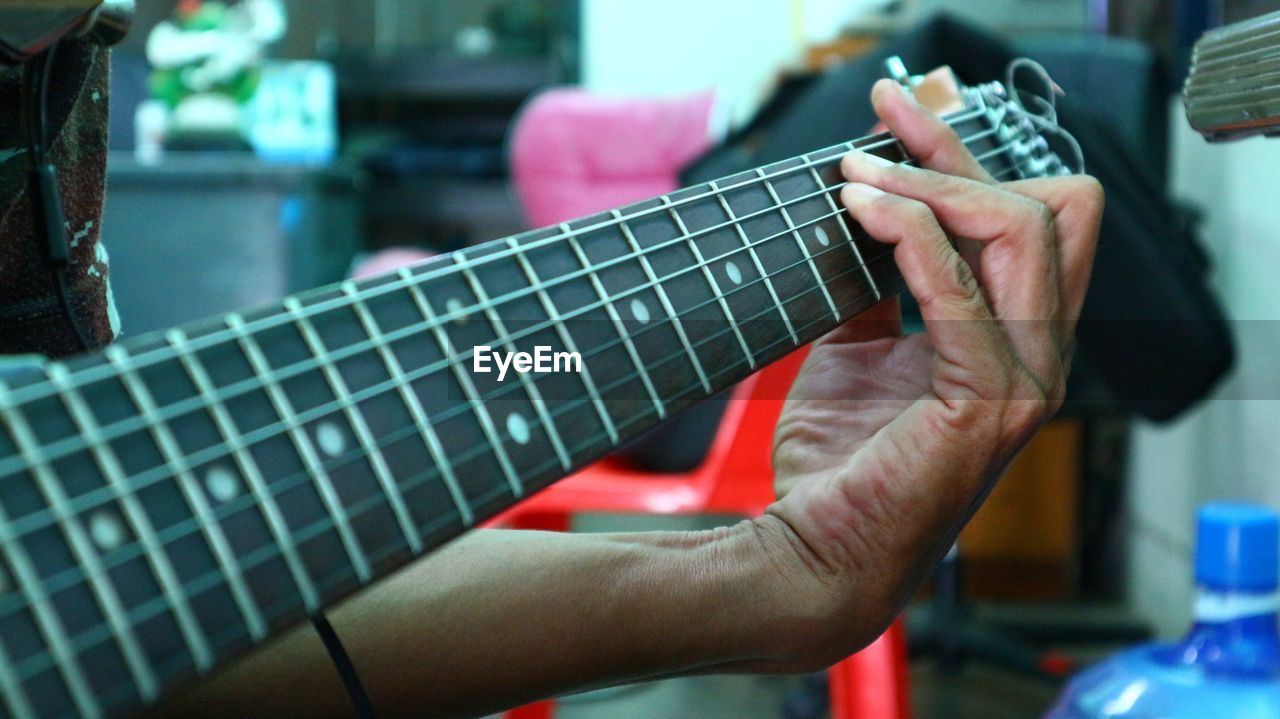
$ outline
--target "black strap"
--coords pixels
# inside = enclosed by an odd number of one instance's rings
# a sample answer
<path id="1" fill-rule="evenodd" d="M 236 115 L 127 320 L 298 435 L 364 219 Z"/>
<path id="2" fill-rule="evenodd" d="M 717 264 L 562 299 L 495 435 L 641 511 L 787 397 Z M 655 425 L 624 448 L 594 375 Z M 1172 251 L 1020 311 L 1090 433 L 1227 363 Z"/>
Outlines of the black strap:
<path id="1" fill-rule="evenodd" d="M 356 671 L 340 639 L 323 613 L 318 613 L 312 617 L 313 626 L 322 640 L 343 682 L 353 706 L 357 719 L 375 719 L 375 712 Z"/>

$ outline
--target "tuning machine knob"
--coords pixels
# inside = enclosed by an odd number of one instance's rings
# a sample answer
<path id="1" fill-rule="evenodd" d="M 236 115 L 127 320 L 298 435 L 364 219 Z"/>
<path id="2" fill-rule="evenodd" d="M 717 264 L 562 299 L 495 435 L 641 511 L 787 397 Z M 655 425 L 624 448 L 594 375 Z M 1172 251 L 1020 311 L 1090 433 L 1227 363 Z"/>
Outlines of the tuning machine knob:
<path id="1" fill-rule="evenodd" d="M 923 76 L 910 74 L 900 56 L 895 55 L 886 58 L 884 62 L 885 76 L 893 80 L 909 91 L 924 80 Z"/>

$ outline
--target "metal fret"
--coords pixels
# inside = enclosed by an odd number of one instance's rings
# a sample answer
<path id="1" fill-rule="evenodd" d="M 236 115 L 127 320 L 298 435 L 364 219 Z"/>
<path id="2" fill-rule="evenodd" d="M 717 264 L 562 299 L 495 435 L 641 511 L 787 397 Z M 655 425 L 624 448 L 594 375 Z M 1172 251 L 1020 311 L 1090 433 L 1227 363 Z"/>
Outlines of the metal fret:
<path id="1" fill-rule="evenodd" d="M 754 355 L 750 350 L 742 334 L 738 323 L 734 317 L 725 297 L 706 260 L 696 242 L 689 240 L 688 245 L 694 255 L 697 262 L 728 322 L 732 331 L 736 338 L 750 367 L 754 369 L 756 365 L 756 360 Z M 682 220 L 675 216 L 674 211 L 670 208 L 668 199 L 668 211 L 678 223 L 678 227 L 688 235 L 687 229 Z"/>
<path id="2" fill-rule="evenodd" d="M 400 276 L 407 281 L 407 288 L 424 318 L 428 323 L 445 359 L 453 370 L 455 377 L 465 393 L 482 430 L 486 436 L 515 496 L 523 497 L 525 492 L 523 483 L 516 473 L 499 438 L 491 417 L 479 398 L 477 391 L 466 370 L 459 362 L 454 361 L 456 354 L 453 349 L 452 342 L 416 283 L 416 279 L 408 268 L 402 268 L 399 272 Z"/>
<path id="3" fill-rule="evenodd" d="M 388 371 L 393 379 L 403 402 L 423 436 L 427 448 L 440 471 L 447 489 L 457 508 L 464 525 L 469 526 L 474 523 L 474 514 L 463 493 L 442 444 L 419 399 L 404 380 L 405 372 L 398 358 L 388 350 L 386 341 L 375 319 L 364 304 L 357 300 L 352 304 L 366 332 L 371 338 Z M 342 284 L 342 291 L 354 300 L 359 292 L 350 281 Z"/>
<path id="4" fill-rule="evenodd" d="M 64 666 L 61 659 L 75 656 L 55 611 L 41 587 L 38 576 L 30 559 L 12 532 L 6 511 L 0 505 L 0 544 L 6 547 L 18 589 L 29 599 L 42 632 L 53 646 L 53 653 L 58 661 L 59 669 L 68 682 L 68 688 L 73 686 L 66 674 L 69 669 L 79 672 L 78 665 Z M 18 719 L 35 716 L 25 689 L 13 672 L 12 660 L 0 646 L 0 687 L 3 691 L 3 698 Z M 15 405 L 10 402 L 4 382 L 0 382 L 0 405 L 6 412 L 12 411 Z M 19 442 L 19 449 L 24 458 L 32 468 L 40 466 L 29 461 L 28 455 Z M 73 700 L 84 712 L 84 708 L 72 688 Z M 38 453 L 37 445 L 32 444 L 32 453 Z M 87 692 L 87 685 L 81 677 L 80 681 Z"/>
<path id="5" fill-rule="evenodd" d="M 610 215 L 618 221 L 621 231 L 638 258 L 647 278 L 652 285 L 672 324 L 686 352 L 689 356 L 705 392 L 709 395 L 712 391 L 712 386 L 689 340 L 682 323 L 663 286 L 660 282 L 649 261 L 630 228 L 623 219 L 620 210 L 613 210 Z M 688 232 L 672 208 L 671 212 L 681 232 L 687 236 Z M 661 200 L 669 206 L 671 201 L 664 195 Z"/>
<path id="6" fill-rule="evenodd" d="M 573 353 L 580 353 L 560 314 L 547 294 L 537 273 L 515 239 L 507 239 L 507 245 L 511 247 L 531 286 L 535 289 L 540 302 L 565 345 L 566 350 Z M 592 401 L 613 445 L 617 445 L 619 441 L 618 432 L 594 381 L 590 370 L 584 361 L 582 368 L 582 377 L 587 393 Z"/>
<path id="7" fill-rule="evenodd" d="M 213 654 L 191 608 L 174 568 L 166 555 L 150 521 L 128 483 L 124 470 L 112 446 L 103 439 L 96 419 L 63 365 L 55 363 L 49 366 L 48 374 L 55 387 L 59 388 L 72 417 L 82 433 L 97 464 L 119 500 L 130 525 L 136 530 L 149 564 L 173 613 L 184 640 L 198 668 L 203 672 L 213 665 Z"/>
<path id="8" fill-rule="evenodd" d="M 618 334 L 629 354 L 641 380 L 654 403 L 659 418 L 666 418 L 666 409 L 654 386 L 650 377 L 641 360 L 634 344 L 619 314 L 580 244 L 567 224 L 561 224 L 560 227 L 583 269 L 587 270 L 592 285 L 610 317 Z"/>
<path id="9" fill-rule="evenodd" d="M 568 472 L 572 467 L 572 463 L 558 431 L 546 409 L 546 404 L 536 386 L 524 373 L 516 372 L 517 377 L 523 386 L 536 413 L 540 419 L 563 467 Z M 491 300 L 476 276 L 467 266 L 465 256 L 454 254 L 454 261 L 469 284 L 472 291 L 499 337 L 495 338 L 507 347 L 513 354 L 517 349 L 509 339 L 510 335 L 500 317 L 495 310 Z"/>
<path id="10" fill-rule="evenodd" d="M 766 177 L 763 168 L 757 168 L 756 173 L 762 178 L 764 186 L 772 200 L 777 204 L 780 212 L 799 248 L 804 255 L 818 285 L 832 312 L 833 318 L 840 319 L 840 313 L 807 247 L 786 206 L 785 206 L 772 183 Z M 823 192 L 825 197 L 830 201 L 830 196 Z"/>
<path id="11" fill-rule="evenodd" d="M 12 659 L 0 645 L 0 703 L 0 712 L 5 704 L 17 719 L 32 719 L 36 716 L 27 697 L 27 693 L 12 669 L 13 665 Z M 7 545 L 12 540 L 7 529 L 0 531 L 0 540 Z M 0 516 L 0 521 L 7 524 L 7 520 Z"/>
<path id="12" fill-rule="evenodd" d="M 133 634 L 114 589 L 102 580 L 106 575 L 78 521 L 66 512 L 67 500 L 47 463 L 39 453 L 39 443 L 20 411 L 8 398 L 8 389 L 0 382 L 0 403 L 9 407 L 5 415 L 22 458 L 35 477 L 52 511 L 65 531 L 72 550 L 85 570 L 87 578 L 119 644 L 140 693 L 147 700 L 155 699 L 158 689 L 156 679 Z M 0 507 L 0 538 L 8 552 L 14 572 L 31 601 L 31 606 L 79 712 L 86 717 L 101 717 L 103 712 L 79 664 L 76 653 L 57 613 L 40 585 L 39 576 L 25 550 L 9 528 L 7 513 Z"/>
<path id="13" fill-rule="evenodd" d="M 321 609 L 319 596 L 313 583 L 307 574 L 282 513 L 259 469 L 256 462 L 248 452 L 225 405 L 217 399 L 217 390 L 205 369 L 188 349 L 188 342 L 184 332 L 176 329 L 166 333 L 166 339 L 175 350 L 189 376 L 203 397 L 208 398 L 208 407 L 221 436 L 231 449 L 237 465 L 253 491 L 301 595 L 306 609 L 309 613 Z"/>
<path id="14" fill-rule="evenodd" d="M 765 271 L 752 242 L 747 236 L 736 214 L 715 181 L 707 183 L 712 189 L 722 209 L 733 223 L 737 235 L 750 256 L 773 301 L 778 307 L 781 316 L 794 344 L 798 346 L 800 342 L 785 306 L 779 298 L 769 273 Z M 794 231 L 794 227 L 777 197 L 766 180 L 765 186 L 769 187 L 771 196 L 782 212 L 788 224 Z M 677 214 L 672 210 L 673 217 Z"/>
<path id="15" fill-rule="evenodd" d="M 120 369 L 122 383 L 147 420 L 152 435 L 170 467 L 174 470 L 177 484 L 199 521 L 202 530 L 225 576 L 229 587 L 252 638 L 259 641 L 267 636 L 267 625 L 245 583 L 244 578 L 229 542 L 215 516 L 176 439 L 158 412 L 158 408 L 150 390 L 135 372 L 127 352 L 118 345 L 106 348 L 105 354 L 109 361 Z"/>
<path id="16" fill-rule="evenodd" d="M 376 476 L 384 491 L 412 551 L 416 555 L 421 553 L 422 546 L 402 494 L 395 482 L 374 437 L 361 413 L 356 408 L 345 380 L 338 371 L 311 322 L 307 319 L 297 298 L 290 297 L 285 300 L 284 304 L 314 355 L 320 360 L 322 371 L 363 447 Z"/>
<path id="17" fill-rule="evenodd" d="M 227 316 L 226 323 L 232 331 L 254 370 L 263 380 L 263 385 L 276 411 L 287 426 L 287 431 L 295 447 L 315 482 L 320 495 L 329 512 L 358 577 L 363 584 L 372 579 L 372 572 L 369 562 L 357 540 L 348 515 L 328 474 L 316 453 L 309 436 L 303 431 L 290 401 L 276 382 L 270 380 L 271 368 L 256 341 L 245 329 L 243 318 L 234 313 Z"/>
<path id="18" fill-rule="evenodd" d="M 845 222 L 837 216 L 837 223 L 840 227 L 847 243 L 852 249 L 865 277 L 876 296 L 877 302 L 883 299 L 880 291 L 870 274 L 870 270 Z M 809 170 L 818 188 L 824 188 L 825 184 L 818 172 L 815 164 L 810 164 Z M 823 196 L 832 212 L 840 212 L 841 208 L 837 205 L 829 192 L 824 192 Z"/>

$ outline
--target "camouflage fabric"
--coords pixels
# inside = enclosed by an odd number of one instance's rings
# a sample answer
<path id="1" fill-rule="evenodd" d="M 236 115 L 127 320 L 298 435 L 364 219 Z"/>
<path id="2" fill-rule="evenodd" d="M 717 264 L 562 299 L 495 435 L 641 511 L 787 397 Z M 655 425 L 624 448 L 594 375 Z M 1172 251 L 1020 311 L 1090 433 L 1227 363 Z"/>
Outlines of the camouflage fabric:
<path id="1" fill-rule="evenodd" d="M 58 171 L 72 255 L 68 276 L 72 306 L 95 345 L 106 345 L 116 333 L 108 282 L 107 256 L 99 241 L 105 180 L 109 76 L 109 53 L 86 41 L 72 41 L 60 46 L 50 83 L 49 116 L 51 142 L 49 156 Z M 31 175 L 22 116 L 21 70 L 13 68 L 0 70 L 0 354 L 36 353 L 55 358 L 79 351 L 78 342 L 61 306 L 54 273 L 46 265 L 43 239 L 36 233 L 30 195 L 27 190 Z"/>

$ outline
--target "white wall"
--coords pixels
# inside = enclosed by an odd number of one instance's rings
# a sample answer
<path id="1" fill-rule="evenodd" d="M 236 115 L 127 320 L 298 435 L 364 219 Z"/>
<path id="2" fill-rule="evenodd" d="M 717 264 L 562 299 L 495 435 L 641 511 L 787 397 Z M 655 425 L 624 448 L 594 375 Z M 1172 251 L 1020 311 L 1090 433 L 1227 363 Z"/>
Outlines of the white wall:
<path id="1" fill-rule="evenodd" d="M 747 4 L 737 0 L 583 0 L 583 85 L 590 90 L 613 94 L 668 95 L 715 88 L 723 100 L 739 105 L 755 102 L 764 93 L 780 68 L 792 61 L 798 48 L 791 0 L 767 0 Z"/>
<path id="2" fill-rule="evenodd" d="M 884 4 L 884 0 L 583 0 L 583 85 L 590 90 L 613 94 L 668 95 L 715 89 L 736 120 L 745 120 L 767 95 L 782 70 L 799 62 L 803 49 L 809 44 L 831 41 L 850 20 Z"/>
<path id="3" fill-rule="evenodd" d="M 798 62 L 806 45 L 831 41 L 844 28 L 861 22 L 872 28 L 886 26 L 874 18 L 888 0 L 582 0 L 583 85 L 590 90 L 613 94 L 670 95 L 714 88 L 737 120 L 746 119 L 768 92 L 781 69 Z M 906 9 L 891 25 L 914 22 L 941 9 L 1002 30 L 1080 28 L 1084 23 L 1084 3 L 1077 0 L 907 0 Z"/>
<path id="4" fill-rule="evenodd" d="M 1228 499 L 1255 501 L 1280 509 L 1280 321 L 1280 230 L 1280 141 L 1259 138 L 1235 144 L 1208 145 L 1188 128 L 1180 104 L 1175 103 L 1171 120 L 1175 129 L 1172 163 L 1174 192 L 1207 210 L 1204 234 L 1215 263 L 1214 282 L 1236 330 L 1238 366 L 1216 397 L 1170 427 L 1141 426 L 1134 441 L 1128 503 L 1131 530 L 1130 595 L 1132 604 L 1167 636 L 1184 631 L 1192 594 L 1190 551 L 1194 544 L 1194 516 L 1197 506 L 1206 501 Z"/>

